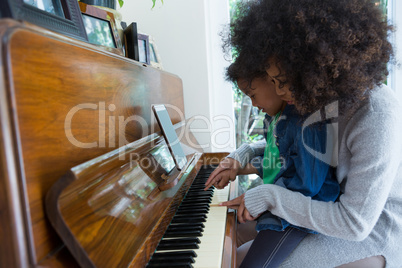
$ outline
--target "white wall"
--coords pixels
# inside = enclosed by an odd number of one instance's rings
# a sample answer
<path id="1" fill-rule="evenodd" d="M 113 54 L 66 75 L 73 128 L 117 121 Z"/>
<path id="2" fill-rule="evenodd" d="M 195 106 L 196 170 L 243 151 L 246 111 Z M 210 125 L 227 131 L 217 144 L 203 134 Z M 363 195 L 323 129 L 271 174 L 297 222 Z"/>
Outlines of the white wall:
<path id="1" fill-rule="evenodd" d="M 153 36 L 163 63 L 164 70 L 178 75 L 183 80 L 184 96 L 184 102 L 186 118 L 197 117 L 191 126 L 199 142 L 205 145 L 204 151 L 231 151 L 235 148 L 234 139 L 233 99 L 230 83 L 224 81 L 224 69 L 229 63 L 224 59 L 221 47 L 221 39 L 218 34 L 229 21 L 229 9 L 228 0 L 164 0 L 163 4 L 158 0 L 153 10 L 151 0 L 125 0 L 123 8 L 116 8 L 122 15 L 122 19 L 128 25 L 132 22 L 136 22 L 139 31 Z M 206 129 L 210 133 L 205 133 Z"/>

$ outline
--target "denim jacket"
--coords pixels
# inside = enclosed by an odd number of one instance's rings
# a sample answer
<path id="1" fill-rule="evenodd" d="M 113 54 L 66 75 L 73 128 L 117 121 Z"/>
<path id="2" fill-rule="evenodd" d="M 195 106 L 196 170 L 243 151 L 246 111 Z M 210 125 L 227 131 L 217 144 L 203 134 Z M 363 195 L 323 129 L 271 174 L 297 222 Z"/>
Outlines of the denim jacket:
<path id="1" fill-rule="evenodd" d="M 319 154 L 332 153 L 327 150 L 332 150 L 333 146 L 327 146 L 327 129 L 325 121 L 307 125 L 306 120 L 309 116 L 300 116 L 293 105 L 287 105 L 281 115 L 274 130 L 274 134 L 279 151 L 281 164 L 281 168 L 274 181 L 274 184 L 281 186 L 290 190 L 298 192 L 313 199 L 327 202 L 336 200 L 340 192 L 340 186 L 336 179 L 335 168 L 331 166 L 317 157 L 313 155 L 314 151 Z M 283 230 L 291 224 L 267 211 L 257 219 L 257 230 L 273 229 L 279 231 Z M 262 164 L 263 150 L 258 150 L 261 154 L 256 156 L 251 162 L 262 175 Z M 267 131 L 268 122 L 272 119 L 266 114 L 264 125 L 264 130 Z M 296 227 L 311 233 L 316 233 L 307 229 Z"/>

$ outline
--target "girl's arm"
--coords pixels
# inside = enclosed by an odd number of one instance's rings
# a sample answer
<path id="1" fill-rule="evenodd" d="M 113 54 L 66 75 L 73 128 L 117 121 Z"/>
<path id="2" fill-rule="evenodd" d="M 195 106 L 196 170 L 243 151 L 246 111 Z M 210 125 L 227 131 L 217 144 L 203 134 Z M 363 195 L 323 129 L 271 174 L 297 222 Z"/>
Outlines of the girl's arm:
<path id="1" fill-rule="evenodd" d="M 242 168 L 243 168 L 253 159 L 258 156 L 263 156 L 266 144 L 266 143 L 265 139 L 264 139 L 251 144 L 245 144 L 241 145 L 238 149 L 231 153 L 226 157 L 231 158 L 232 158 L 239 162 L 241 167 Z"/>
<path id="2" fill-rule="evenodd" d="M 229 181 L 234 181 L 237 175 L 242 175 L 253 174 L 257 173 L 257 169 L 249 163 L 245 167 L 241 168 L 239 162 L 231 158 L 226 158 L 220 162 L 219 166 L 215 169 L 206 182 L 204 190 L 209 189 L 213 184 L 216 188 L 221 189 L 225 187 L 229 184 Z"/>

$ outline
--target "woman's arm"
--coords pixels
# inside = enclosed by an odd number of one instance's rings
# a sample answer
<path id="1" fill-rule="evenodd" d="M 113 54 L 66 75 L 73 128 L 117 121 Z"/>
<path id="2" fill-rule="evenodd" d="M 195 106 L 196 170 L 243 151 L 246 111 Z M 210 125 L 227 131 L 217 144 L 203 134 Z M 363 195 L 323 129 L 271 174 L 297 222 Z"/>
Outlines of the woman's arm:
<path id="1" fill-rule="evenodd" d="M 402 131 L 401 121 L 398 114 L 399 110 L 395 105 L 391 105 L 391 100 L 382 107 L 364 107 L 349 121 L 344 133 L 340 148 L 338 169 L 349 169 L 345 176 L 347 180 L 344 191 L 337 202 L 325 202 L 313 200 L 309 197 L 297 192 L 293 192 L 282 187 L 274 185 L 262 185 L 245 192 L 245 204 L 251 215 L 255 216 L 267 210 L 295 225 L 311 229 L 323 234 L 350 240 L 362 240 L 369 235 L 377 221 L 383 209 L 392 187 L 401 158 L 401 140 L 399 136 Z"/>

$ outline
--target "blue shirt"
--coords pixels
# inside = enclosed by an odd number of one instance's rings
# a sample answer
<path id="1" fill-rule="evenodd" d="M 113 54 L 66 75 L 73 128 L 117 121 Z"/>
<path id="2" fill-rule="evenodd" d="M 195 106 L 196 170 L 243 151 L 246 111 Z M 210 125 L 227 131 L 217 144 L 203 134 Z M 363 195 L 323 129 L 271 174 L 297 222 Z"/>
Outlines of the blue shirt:
<path id="1" fill-rule="evenodd" d="M 328 201 L 335 201 L 339 195 L 340 191 L 340 186 L 336 179 L 335 168 L 312 154 L 312 150 L 322 154 L 329 153 L 325 150 L 332 150 L 332 147 L 327 149 L 327 125 L 325 121 L 320 122 L 308 125 L 304 125 L 309 115 L 302 116 L 298 113 L 293 105 L 287 105 L 284 110 L 275 128 L 274 132 L 282 166 L 279 172 L 275 177 L 274 184 L 278 185 L 293 191 L 299 192 L 306 196 L 310 196 L 313 200 Z M 268 212 L 266 212 L 257 219 L 257 231 L 268 229 L 280 231 L 292 225 L 286 221 Z M 258 161 L 252 160 L 253 165 L 261 172 L 261 168 L 257 163 L 263 161 Z M 311 233 L 316 233 L 310 230 L 293 226 Z M 267 123 L 271 119 L 267 114 L 266 116 Z M 264 130 L 267 130 L 267 124 L 264 124 Z"/>

